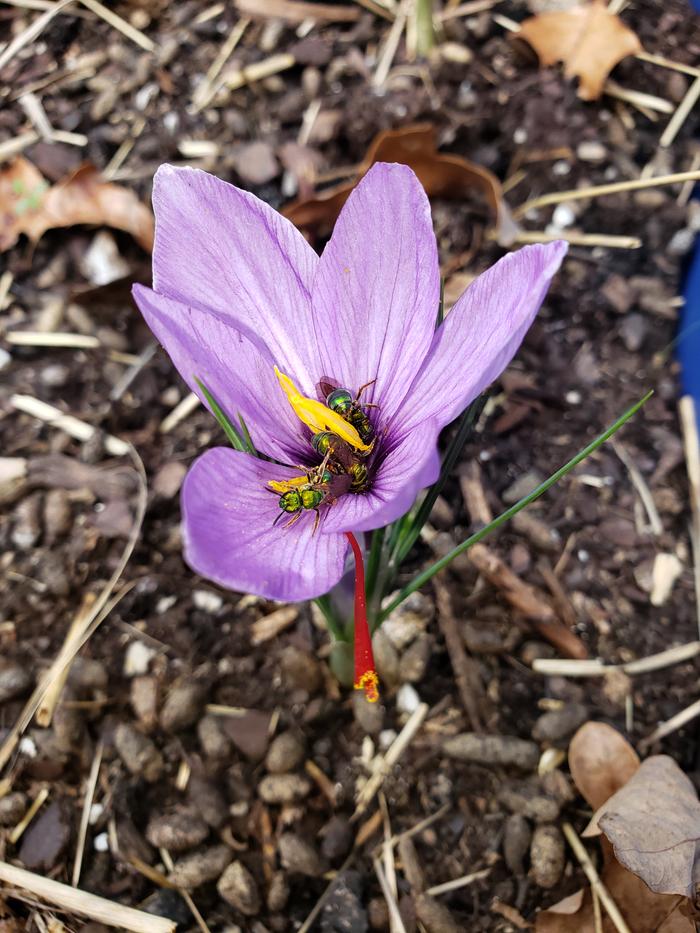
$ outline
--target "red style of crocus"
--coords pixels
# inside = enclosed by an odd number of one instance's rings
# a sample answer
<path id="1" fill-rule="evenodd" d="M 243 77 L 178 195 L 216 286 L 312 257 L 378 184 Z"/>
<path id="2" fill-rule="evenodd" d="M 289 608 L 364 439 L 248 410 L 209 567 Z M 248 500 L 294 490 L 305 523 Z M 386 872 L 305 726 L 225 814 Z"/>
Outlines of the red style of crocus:
<path id="1" fill-rule="evenodd" d="M 378 680 L 373 655 L 371 637 L 367 617 L 364 566 L 362 551 L 354 535 L 348 532 L 346 536 L 352 549 L 355 561 L 354 633 L 354 688 L 364 690 L 366 698 L 369 702 L 375 702 L 379 699 Z"/>

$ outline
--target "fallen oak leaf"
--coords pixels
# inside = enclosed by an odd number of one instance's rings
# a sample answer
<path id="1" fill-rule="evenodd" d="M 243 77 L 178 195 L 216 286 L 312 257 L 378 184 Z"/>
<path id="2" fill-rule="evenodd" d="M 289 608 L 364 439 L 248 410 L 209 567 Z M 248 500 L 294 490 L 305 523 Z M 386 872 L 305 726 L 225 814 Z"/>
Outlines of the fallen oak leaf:
<path id="1" fill-rule="evenodd" d="M 578 96 L 584 100 L 595 100 L 601 96 L 606 78 L 615 66 L 624 58 L 642 51 L 642 46 L 636 34 L 625 26 L 617 15 L 610 13 L 604 0 L 594 0 L 567 10 L 539 14 L 524 21 L 515 37 L 526 41 L 535 50 L 542 66 L 549 66 L 563 61 L 565 75 L 570 78 L 579 77 Z"/>
<path id="2" fill-rule="evenodd" d="M 569 766 L 573 780 L 578 790 L 594 811 L 598 810 L 606 801 L 629 781 L 639 768 L 640 764 L 638 755 L 627 740 L 614 728 L 604 723 L 594 722 L 587 722 L 578 729 L 571 741 L 568 753 Z"/>
<path id="3" fill-rule="evenodd" d="M 623 866 L 638 876 L 657 894 L 674 894 L 694 898 L 700 877 L 700 803 L 692 783 L 671 757 L 665 755 L 651 756 L 642 763 L 635 775 L 599 809 L 585 835 L 593 835 L 600 829 L 612 844 L 616 858 Z"/>
<path id="4" fill-rule="evenodd" d="M 97 169 L 87 164 L 51 187 L 32 163 L 21 156 L 0 172 L 0 252 L 7 250 L 16 243 L 20 235 L 25 234 L 33 242 L 37 242 L 47 230 L 82 224 L 113 227 L 130 233 L 143 248 L 150 252 L 153 246 L 154 222 L 151 209 L 141 202 L 132 190 L 116 184 L 102 181 Z"/>
<path id="5" fill-rule="evenodd" d="M 513 243 L 518 230 L 504 201 L 501 184 L 497 177 L 487 169 L 459 156 L 438 152 L 435 140 L 435 126 L 426 123 L 380 132 L 372 141 L 352 180 L 331 187 L 311 197 L 298 198 L 281 212 L 300 229 L 312 229 L 319 233 L 329 232 L 351 192 L 376 161 L 404 163 L 414 171 L 429 196 L 459 199 L 477 192 L 486 200 L 497 231 L 499 245 L 507 246 Z"/>

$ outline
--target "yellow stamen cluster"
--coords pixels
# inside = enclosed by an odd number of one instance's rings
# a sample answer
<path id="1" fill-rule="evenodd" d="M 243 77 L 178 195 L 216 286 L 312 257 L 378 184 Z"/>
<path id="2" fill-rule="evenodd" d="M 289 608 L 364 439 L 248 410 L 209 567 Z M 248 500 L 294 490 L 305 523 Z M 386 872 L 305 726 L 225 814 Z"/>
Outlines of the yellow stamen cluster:
<path id="1" fill-rule="evenodd" d="M 364 444 L 356 429 L 338 414 L 319 401 L 303 396 L 289 377 L 284 374 L 275 366 L 275 372 L 284 391 L 295 413 L 299 418 L 314 434 L 328 431 L 336 435 L 358 450 L 365 452 L 370 451 L 371 445 Z"/>
<path id="2" fill-rule="evenodd" d="M 268 480 L 268 486 L 276 492 L 283 493 L 308 484 L 309 480 L 308 476 L 304 475 L 304 476 L 295 477 L 285 480 L 275 481 L 277 480 Z"/>
<path id="3" fill-rule="evenodd" d="M 377 702 L 379 698 L 379 680 L 376 671 L 371 669 L 363 673 L 360 679 L 354 684 L 354 688 L 360 690 L 364 690 L 367 701 L 371 703 Z"/>

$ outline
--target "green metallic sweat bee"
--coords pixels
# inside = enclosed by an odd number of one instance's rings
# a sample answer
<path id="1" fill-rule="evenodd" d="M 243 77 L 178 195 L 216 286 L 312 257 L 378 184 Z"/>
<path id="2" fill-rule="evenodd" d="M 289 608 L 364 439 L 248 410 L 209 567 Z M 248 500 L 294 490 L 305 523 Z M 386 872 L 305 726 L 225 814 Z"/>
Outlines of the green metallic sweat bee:
<path id="1" fill-rule="evenodd" d="M 278 502 L 281 512 L 273 523 L 273 527 L 287 514 L 291 513 L 292 517 L 285 527 L 289 528 L 297 522 L 306 511 L 315 511 L 313 534 L 317 530 L 320 519 L 319 506 L 323 504 L 331 505 L 341 495 L 348 491 L 351 485 L 351 477 L 347 475 L 337 476 L 327 469 L 328 455 L 320 465 L 307 471 L 305 476 L 295 477 L 289 480 L 269 481 L 269 491 L 281 495 Z"/>
<path id="2" fill-rule="evenodd" d="M 317 453 L 327 459 L 328 464 L 331 469 L 340 470 L 351 478 L 350 491 L 356 493 L 364 491 L 368 486 L 368 469 L 361 459 L 357 457 L 349 445 L 336 435 L 330 432 L 322 432 L 314 435 L 311 442 L 314 449 Z"/>
<path id="3" fill-rule="evenodd" d="M 356 396 L 353 398 L 351 391 L 345 388 L 335 386 L 332 382 L 324 378 L 319 382 L 319 387 L 326 401 L 326 405 L 356 429 L 363 443 L 370 444 L 375 436 L 375 430 L 364 409 L 379 406 L 373 405 L 360 406 L 360 399 L 364 391 L 377 380 L 373 380 L 360 387 Z"/>

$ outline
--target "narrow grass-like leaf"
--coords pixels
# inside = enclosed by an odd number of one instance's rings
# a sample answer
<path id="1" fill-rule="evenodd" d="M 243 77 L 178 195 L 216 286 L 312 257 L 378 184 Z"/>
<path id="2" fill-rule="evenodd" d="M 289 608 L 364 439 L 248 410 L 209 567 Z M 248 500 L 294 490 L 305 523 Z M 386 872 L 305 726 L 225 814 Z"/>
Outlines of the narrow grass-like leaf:
<path id="1" fill-rule="evenodd" d="M 482 395 L 476 398 L 462 414 L 457 430 L 445 454 L 442 464 L 439 478 L 428 490 L 409 526 L 404 529 L 394 554 L 394 562 L 396 570 L 404 560 L 417 540 L 424 525 L 427 520 L 438 497 L 441 493 L 457 462 L 464 446 L 470 435 L 474 424 L 483 410 L 487 397 Z"/>
<path id="2" fill-rule="evenodd" d="M 239 419 L 242 429 L 244 442 L 249 453 L 256 457 L 260 456 L 257 451 L 253 442 L 245 421 L 242 415 L 239 412 Z"/>
<path id="3" fill-rule="evenodd" d="M 330 633 L 336 641 L 347 641 L 347 637 L 341 625 L 338 621 L 332 606 L 329 593 L 319 597 L 314 600 L 324 616 L 328 629 Z"/>
<path id="4" fill-rule="evenodd" d="M 601 434 L 558 470 L 526 496 L 521 499 L 487 525 L 480 529 L 442 558 L 418 575 L 398 593 L 396 597 L 378 614 L 375 627 L 379 626 L 407 597 L 420 588 L 454 559 L 511 519 L 517 513 L 538 498 L 560 479 L 568 473 L 597 449 L 623 426 L 643 405 L 654 393 L 650 390 L 645 396 L 629 408 L 611 425 Z"/>
<path id="5" fill-rule="evenodd" d="M 386 528 L 380 528 L 373 531 L 367 565 L 366 584 L 367 604 L 371 605 L 382 557 Z"/>
<path id="6" fill-rule="evenodd" d="M 435 327 L 436 331 L 442 324 L 444 320 L 444 297 L 445 279 L 441 276 L 440 285 L 440 294 L 439 305 L 436 323 Z"/>
<path id="7" fill-rule="evenodd" d="M 244 440 L 237 429 L 230 420 L 211 393 L 199 378 L 195 377 L 196 381 L 205 397 L 217 421 L 224 431 L 232 446 L 237 450 L 245 453 L 248 449 Z"/>

